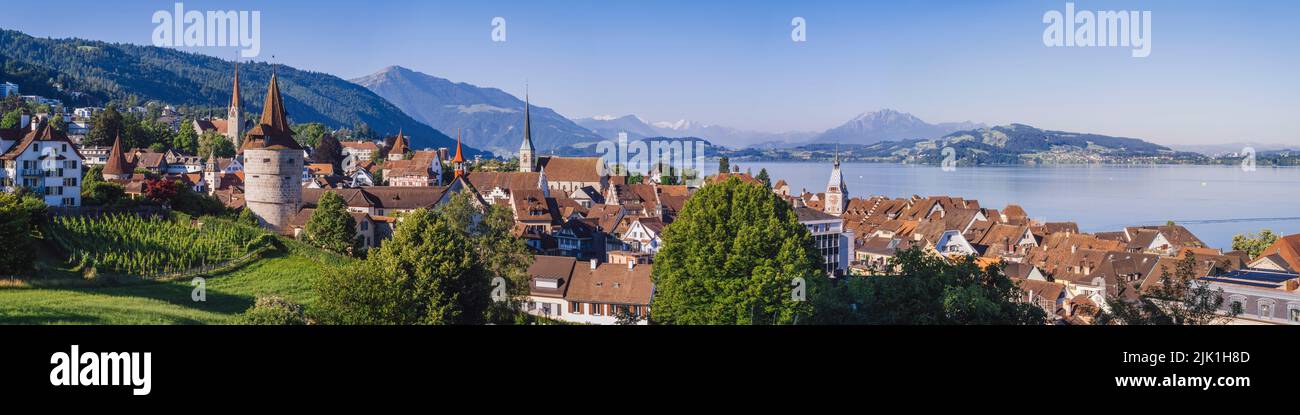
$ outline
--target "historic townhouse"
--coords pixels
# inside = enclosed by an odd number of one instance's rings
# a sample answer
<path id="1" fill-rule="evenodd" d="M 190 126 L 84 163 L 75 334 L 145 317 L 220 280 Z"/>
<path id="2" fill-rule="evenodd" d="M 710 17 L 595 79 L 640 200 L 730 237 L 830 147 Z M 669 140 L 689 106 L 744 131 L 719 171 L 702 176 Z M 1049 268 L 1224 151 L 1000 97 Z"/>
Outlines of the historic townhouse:
<path id="1" fill-rule="evenodd" d="M 81 181 L 84 158 L 65 133 L 56 130 L 46 122 L 33 122 L 31 131 L 16 129 L 0 130 L 0 158 L 3 162 L 3 175 L 0 180 L 4 190 L 11 192 L 24 187 L 42 198 L 48 206 L 72 207 L 80 206 Z"/>

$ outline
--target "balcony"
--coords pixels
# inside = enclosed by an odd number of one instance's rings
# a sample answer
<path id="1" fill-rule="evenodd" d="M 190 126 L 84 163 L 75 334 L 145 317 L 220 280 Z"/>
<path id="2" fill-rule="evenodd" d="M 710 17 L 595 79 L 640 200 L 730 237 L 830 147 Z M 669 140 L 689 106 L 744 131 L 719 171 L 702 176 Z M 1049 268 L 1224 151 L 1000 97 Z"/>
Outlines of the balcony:
<path id="1" fill-rule="evenodd" d="M 57 169 L 26 169 L 21 169 L 20 175 L 26 177 L 60 177 Z"/>

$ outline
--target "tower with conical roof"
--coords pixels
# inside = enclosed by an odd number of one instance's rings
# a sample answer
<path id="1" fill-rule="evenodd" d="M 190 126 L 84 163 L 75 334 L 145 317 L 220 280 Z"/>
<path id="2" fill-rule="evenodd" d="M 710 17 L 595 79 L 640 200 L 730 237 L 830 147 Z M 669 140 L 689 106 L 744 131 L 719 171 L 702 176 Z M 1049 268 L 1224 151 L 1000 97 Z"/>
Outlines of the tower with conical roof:
<path id="1" fill-rule="evenodd" d="M 390 160 L 402 160 L 404 159 L 409 146 L 405 138 L 401 129 L 399 131 L 388 154 L 387 159 Z"/>
<path id="2" fill-rule="evenodd" d="M 842 215 L 845 209 L 848 193 L 840 167 L 840 163 L 837 150 L 835 156 L 831 174 L 826 191 L 823 209 L 825 213 L 837 216 Z"/>
<path id="3" fill-rule="evenodd" d="M 120 133 L 116 138 L 104 166 L 101 171 L 101 174 L 105 180 L 125 180 L 130 178 L 134 170 L 130 163 L 126 158 L 122 150 Z"/>
<path id="4" fill-rule="evenodd" d="M 238 139 L 240 136 L 242 125 L 240 105 L 240 96 L 239 81 L 238 64 L 236 61 L 234 69 L 234 76 L 232 96 L 226 119 L 226 128 L 225 135 L 231 142 L 233 146 L 237 147 L 239 143 Z"/>
<path id="5" fill-rule="evenodd" d="M 523 133 L 524 137 L 519 152 L 519 172 L 533 172 L 536 168 L 536 163 L 535 148 L 531 136 L 530 103 L 528 94 L 526 91 L 525 115 L 524 120 Z"/>
<path id="6" fill-rule="evenodd" d="M 247 206 L 263 226 L 282 231 L 301 206 L 302 182 L 304 150 L 293 137 L 284 109 L 276 75 L 273 74 L 269 84 L 262 114 L 258 124 L 249 130 L 239 150 L 243 156 L 245 179 L 245 198 Z"/>
<path id="7" fill-rule="evenodd" d="M 457 131 L 457 143 L 454 157 L 452 159 L 454 170 L 454 177 L 459 178 L 465 175 L 465 158 L 463 157 L 461 145 L 461 136 L 459 128 Z"/>

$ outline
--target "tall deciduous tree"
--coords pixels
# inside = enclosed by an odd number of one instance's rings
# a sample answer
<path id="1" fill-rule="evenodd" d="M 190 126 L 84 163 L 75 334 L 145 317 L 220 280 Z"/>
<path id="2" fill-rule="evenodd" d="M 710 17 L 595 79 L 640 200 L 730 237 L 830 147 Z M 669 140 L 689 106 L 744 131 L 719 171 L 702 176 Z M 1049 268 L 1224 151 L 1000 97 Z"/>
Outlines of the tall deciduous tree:
<path id="1" fill-rule="evenodd" d="M 172 139 L 171 147 L 185 154 L 192 155 L 198 155 L 206 157 L 211 153 L 205 154 L 199 153 L 199 137 L 197 132 L 191 127 L 189 123 L 184 123 L 179 132 L 174 135 Z"/>
<path id="2" fill-rule="evenodd" d="M 895 266 L 882 276 L 867 277 L 850 277 L 836 289 L 843 292 L 838 297 L 848 303 L 855 312 L 836 315 L 834 323 L 923 325 L 930 324 L 955 325 L 987 324 L 1008 325 L 1046 324 L 1047 314 L 1034 304 L 1020 301 L 1023 291 L 996 266 L 981 267 L 972 257 L 947 258 L 916 248 L 898 252 L 892 262 Z"/>
<path id="3" fill-rule="evenodd" d="M 761 182 L 766 187 L 771 188 L 772 185 L 769 174 L 765 168 L 761 168 L 759 173 L 755 178 Z"/>
<path id="4" fill-rule="evenodd" d="M 1097 320 L 1099 324 L 1143 325 L 1210 325 L 1225 324 L 1240 311 L 1234 309 L 1222 310 L 1224 291 L 1220 288 L 1215 288 L 1197 277 L 1196 256 L 1189 252 L 1177 261 L 1174 271 L 1162 267 L 1160 276 L 1154 285 L 1148 287 L 1130 286 L 1121 286 L 1118 295 L 1108 296 L 1106 302 L 1110 311 L 1101 314 Z M 1129 290 L 1142 290 L 1133 300 L 1123 294 Z M 1227 264 L 1219 264 L 1215 267 L 1226 267 Z"/>
<path id="5" fill-rule="evenodd" d="M 336 192 L 328 191 L 321 195 L 316 208 L 306 225 L 304 229 L 307 241 L 317 246 L 337 253 L 346 254 L 353 253 L 362 246 L 356 232 L 356 222 L 347 209 L 346 203 Z"/>
<path id="6" fill-rule="evenodd" d="M 227 137 L 213 131 L 207 131 L 200 135 L 197 155 L 204 157 L 209 157 L 209 155 L 214 154 L 218 157 L 229 158 L 235 156 L 235 146 Z"/>
<path id="7" fill-rule="evenodd" d="M 1275 234 L 1269 229 L 1264 229 L 1258 234 L 1238 234 L 1233 237 L 1232 249 L 1246 252 L 1252 258 L 1259 256 L 1262 252 L 1277 241 L 1279 236 Z"/>
<path id="8" fill-rule="evenodd" d="M 91 120 L 92 126 L 85 138 L 87 144 L 101 146 L 111 145 L 118 135 L 123 133 L 125 125 L 123 117 L 114 105 L 110 105 L 102 111 L 98 112 L 93 115 Z"/>
<path id="9" fill-rule="evenodd" d="M 0 240 L 5 240 L 6 248 L 0 251 L 0 275 L 18 275 L 31 270 L 35 255 L 34 239 L 32 234 L 35 226 L 33 220 L 35 210 L 44 210 L 44 203 L 36 198 L 26 197 L 16 193 L 0 192 Z"/>
<path id="10" fill-rule="evenodd" d="M 369 254 L 366 260 L 331 272 L 318 282 L 317 291 L 320 296 L 315 314 L 325 323 L 342 324 L 480 324 L 486 322 L 491 300 L 489 276 L 466 231 L 444 215 L 422 209 L 405 214 L 390 240 Z"/>
<path id="11" fill-rule="evenodd" d="M 342 171 L 341 164 L 343 159 L 342 146 L 338 140 L 330 134 L 324 134 L 314 146 L 312 157 L 316 163 L 327 163 L 335 167 L 335 171 Z"/>
<path id="12" fill-rule="evenodd" d="M 785 324 L 811 321 L 815 301 L 809 301 L 825 293 L 828 281 L 810 235 L 797 221 L 791 205 L 761 186 L 745 183 L 733 178 L 722 183 L 705 186 L 693 195 L 675 220 L 663 233 L 664 245 L 656 257 L 653 273 L 656 293 L 650 321 L 656 324 Z"/>
<path id="13" fill-rule="evenodd" d="M 324 136 L 328 135 L 330 130 L 324 124 L 318 123 L 304 123 L 302 124 L 295 124 L 292 128 L 294 133 L 294 137 L 303 145 L 309 147 L 316 147 Z"/>

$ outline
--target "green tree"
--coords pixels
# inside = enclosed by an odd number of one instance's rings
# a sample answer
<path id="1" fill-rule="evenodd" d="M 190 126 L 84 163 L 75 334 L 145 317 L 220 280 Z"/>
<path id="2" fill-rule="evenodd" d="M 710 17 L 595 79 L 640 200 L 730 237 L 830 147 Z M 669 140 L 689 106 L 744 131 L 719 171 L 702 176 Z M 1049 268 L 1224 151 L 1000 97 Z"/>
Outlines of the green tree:
<path id="1" fill-rule="evenodd" d="M 54 130 L 66 132 L 67 130 L 67 122 L 63 118 L 62 114 L 55 114 L 50 121 L 50 125 Z"/>
<path id="2" fill-rule="evenodd" d="M 772 186 L 769 174 L 765 168 L 761 168 L 759 173 L 755 178 L 761 182 L 766 187 L 770 189 Z"/>
<path id="3" fill-rule="evenodd" d="M 304 230 L 307 241 L 312 244 L 337 253 L 346 254 L 352 254 L 361 248 L 361 242 L 356 233 L 356 222 L 347 209 L 345 201 L 336 192 L 328 191 L 321 195 L 316 208 L 306 225 Z"/>
<path id="4" fill-rule="evenodd" d="M 114 140 L 125 131 L 125 124 L 123 116 L 114 105 L 109 105 L 102 111 L 95 113 L 91 118 L 92 127 L 85 137 L 85 143 L 90 145 L 103 146 L 110 146 Z"/>
<path id="5" fill-rule="evenodd" d="M 240 316 L 239 323 L 247 325 L 301 325 L 310 324 L 305 316 L 303 306 L 278 296 L 258 296 L 253 306 Z"/>
<path id="6" fill-rule="evenodd" d="M 5 241 L 6 249 L 0 250 L 0 275 L 19 275 L 31 270 L 35 255 L 35 250 L 33 233 L 36 229 L 36 224 L 33 220 L 36 210 L 43 211 L 44 203 L 33 197 L 28 197 L 18 193 L 0 192 L 0 239 Z"/>
<path id="7" fill-rule="evenodd" d="M 344 158 L 342 150 L 344 150 L 340 142 L 330 134 L 324 134 L 318 141 L 313 150 L 312 158 L 315 163 L 327 163 L 334 166 L 335 171 L 342 171 L 342 162 Z"/>
<path id="8" fill-rule="evenodd" d="M 172 138 L 171 147 L 185 154 L 192 155 L 198 155 L 206 157 L 210 154 L 199 153 L 199 137 L 197 132 L 186 123 Z"/>
<path id="9" fill-rule="evenodd" d="M 1047 314 L 1036 305 L 1020 301 L 1024 292 L 997 266 L 980 267 L 973 256 L 957 258 L 947 258 L 915 248 L 898 252 L 893 261 L 896 268 L 889 270 L 886 275 L 869 277 L 848 277 L 850 284 L 843 281 L 837 289 L 850 292 L 842 296 L 856 312 L 846 313 L 842 308 L 835 322 L 846 323 L 924 325 L 973 325 L 977 324 L 1020 325 L 1046 324 Z"/>
<path id="10" fill-rule="evenodd" d="M 488 205 L 484 211 L 475 206 L 475 199 L 471 192 L 462 192 L 454 195 L 446 202 L 439 206 L 439 214 L 450 222 L 454 228 L 467 230 L 467 235 L 472 241 L 475 253 L 490 278 L 500 277 L 505 286 L 507 296 L 495 299 L 488 311 L 488 321 L 501 324 L 515 322 L 519 316 L 518 307 L 520 299 L 528 294 L 529 280 L 527 269 L 532 262 L 533 256 L 523 241 L 513 235 L 514 220 L 512 210 L 502 205 Z"/>
<path id="11" fill-rule="evenodd" d="M 226 206 L 219 200 L 205 193 L 196 192 L 188 185 L 180 181 L 173 181 L 174 194 L 170 199 L 169 205 L 173 210 L 185 213 L 195 217 L 209 215 L 216 216 L 226 213 Z"/>
<path id="12" fill-rule="evenodd" d="M 255 227 L 261 227 L 257 219 L 250 209 L 244 207 L 239 209 L 239 212 L 237 218 L 237 222 L 247 225 Z"/>
<path id="13" fill-rule="evenodd" d="M 21 109 L 15 109 L 6 113 L 5 113 L 2 119 L 0 119 L 0 128 L 18 128 L 21 121 L 22 111 Z"/>
<path id="14" fill-rule="evenodd" d="M 405 215 L 389 241 L 370 253 L 364 261 L 333 270 L 318 281 L 316 288 L 318 295 L 316 314 L 323 322 L 337 324 L 481 324 L 486 322 L 490 305 L 490 279 L 465 229 L 458 227 L 444 215 L 424 209 L 418 209 Z"/>
<path id="15" fill-rule="evenodd" d="M 102 206 L 113 205 L 123 198 L 125 194 L 123 186 L 119 184 L 100 180 L 96 181 L 86 180 L 83 184 L 81 194 L 82 200 L 82 204 L 88 206 Z"/>
<path id="16" fill-rule="evenodd" d="M 1244 234 L 1238 234 L 1233 237 L 1232 245 L 1232 249 L 1245 252 L 1252 258 L 1256 258 L 1266 249 L 1273 244 L 1279 239 L 1278 235 L 1273 233 L 1270 229 L 1262 229 L 1259 234 L 1254 234 L 1250 233 Z"/>
<path id="17" fill-rule="evenodd" d="M 294 138 L 302 145 L 308 147 L 315 147 L 319 144 L 321 139 L 330 132 L 330 129 L 321 123 L 305 123 L 301 124 L 296 124 L 292 126 Z"/>
<path id="18" fill-rule="evenodd" d="M 798 222 L 791 205 L 760 186 L 746 183 L 734 178 L 721 183 L 705 186 L 695 193 L 663 235 L 664 245 L 656 256 L 653 274 L 656 293 L 650 322 L 657 324 L 784 324 L 811 321 L 814 301 L 804 301 L 824 294 L 828 281 L 810 235 Z"/>
<path id="19" fill-rule="evenodd" d="M 1140 325 L 1212 325 L 1223 324 L 1240 313 L 1240 309 L 1220 310 L 1225 300 L 1223 288 L 1215 289 L 1207 282 L 1197 278 L 1196 255 L 1189 253 L 1178 261 L 1173 272 L 1162 266 L 1160 279 L 1151 287 L 1141 287 L 1138 283 L 1121 285 L 1116 295 L 1110 295 L 1105 300 L 1111 311 L 1102 313 L 1097 320 L 1097 324 Z M 1135 299 L 1128 299 L 1126 292 L 1130 290 L 1140 290 Z M 1220 268 L 1226 268 L 1227 263 L 1216 265 Z"/>
<path id="20" fill-rule="evenodd" d="M 199 139 L 198 150 L 197 154 L 204 157 L 208 157 L 214 153 L 218 157 L 227 158 L 234 157 L 235 153 L 235 146 L 227 137 L 214 131 L 205 131 Z"/>

